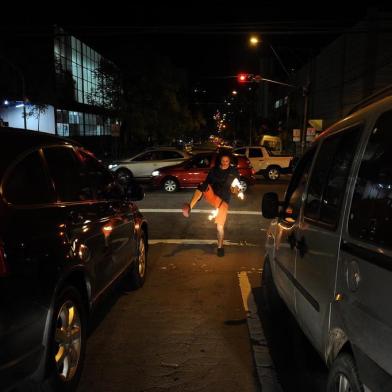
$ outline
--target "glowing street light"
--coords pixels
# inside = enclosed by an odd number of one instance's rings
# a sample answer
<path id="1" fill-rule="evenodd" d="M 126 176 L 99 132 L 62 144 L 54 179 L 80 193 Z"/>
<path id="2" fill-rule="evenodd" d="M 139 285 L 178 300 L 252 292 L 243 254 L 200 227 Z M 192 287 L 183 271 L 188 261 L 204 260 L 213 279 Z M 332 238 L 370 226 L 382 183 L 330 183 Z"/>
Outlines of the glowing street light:
<path id="1" fill-rule="evenodd" d="M 236 96 L 238 93 L 236 90 L 233 90 L 232 93 L 232 95 Z"/>
<path id="2" fill-rule="evenodd" d="M 249 39 L 249 44 L 252 46 L 257 46 L 260 42 L 261 41 L 259 37 L 255 35 L 252 35 Z"/>

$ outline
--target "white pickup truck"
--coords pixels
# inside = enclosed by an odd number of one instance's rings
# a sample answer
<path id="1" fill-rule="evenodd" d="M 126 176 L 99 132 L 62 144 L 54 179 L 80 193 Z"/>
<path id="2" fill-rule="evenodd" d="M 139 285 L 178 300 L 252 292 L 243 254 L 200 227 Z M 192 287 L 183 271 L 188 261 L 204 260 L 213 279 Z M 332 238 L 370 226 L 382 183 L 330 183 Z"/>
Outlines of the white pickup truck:
<path id="1" fill-rule="evenodd" d="M 281 174 L 290 173 L 292 169 L 293 160 L 292 156 L 275 155 L 263 146 L 248 146 L 234 149 L 233 152 L 237 154 L 246 155 L 250 161 L 252 166 L 257 174 L 263 174 L 265 178 L 274 181 L 278 180 Z"/>

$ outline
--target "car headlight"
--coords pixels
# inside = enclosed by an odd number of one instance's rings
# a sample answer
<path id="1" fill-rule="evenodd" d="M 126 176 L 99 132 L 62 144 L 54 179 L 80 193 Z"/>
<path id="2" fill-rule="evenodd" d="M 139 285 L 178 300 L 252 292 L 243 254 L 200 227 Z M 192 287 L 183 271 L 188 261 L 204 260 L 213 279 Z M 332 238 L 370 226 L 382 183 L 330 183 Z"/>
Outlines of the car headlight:
<path id="1" fill-rule="evenodd" d="M 118 164 L 111 164 L 107 167 L 111 170 L 112 170 L 118 167 Z"/>
<path id="2" fill-rule="evenodd" d="M 152 172 L 152 176 L 159 176 L 160 173 L 159 170 L 156 170 Z"/>

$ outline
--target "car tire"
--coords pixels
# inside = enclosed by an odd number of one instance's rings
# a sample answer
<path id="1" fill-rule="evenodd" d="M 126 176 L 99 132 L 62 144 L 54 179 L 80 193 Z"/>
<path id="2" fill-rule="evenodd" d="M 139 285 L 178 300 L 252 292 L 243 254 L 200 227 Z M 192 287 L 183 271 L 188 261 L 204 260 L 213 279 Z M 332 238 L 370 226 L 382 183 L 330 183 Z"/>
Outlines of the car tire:
<path id="1" fill-rule="evenodd" d="M 146 277 L 147 265 L 147 246 L 146 235 L 142 230 L 138 244 L 138 251 L 137 258 L 134 262 L 129 273 L 130 288 L 134 290 L 140 288 L 144 285 Z"/>
<path id="2" fill-rule="evenodd" d="M 119 168 L 115 173 L 117 178 L 119 182 L 123 182 L 126 183 L 130 181 L 133 177 L 133 173 L 128 169 L 124 168 Z"/>
<path id="3" fill-rule="evenodd" d="M 364 390 L 363 386 L 360 380 L 354 358 L 351 354 L 347 353 L 341 353 L 335 360 L 332 365 L 329 372 L 327 386 L 327 392 L 363 392 Z"/>
<path id="4" fill-rule="evenodd" d="M 245 179 L 241 179 L 239 180 L 240 184 L 240 188 L 243 193 L 247 192 L 249 186 L 246 180 Z"/>
<path id="5" fill-rule="evenodd" d="M 62 289 L 55 302 L 50 334 L 48 344 L 47 371 L 47 377 L 40 389 L 43 392 L 71 392 L 76 390 L 82 372 L 84 361 L 86 345 L 87 327 L 87 321 L 86 310 L 80 294 L 76 288 L 72 286 L 67 286 Z"/>
<path id="6" fill-rule="evenodd" d="M 271 269 L 271 265 L 268 257 L 265 258 L 261 281 L 262 294 L 264 306 L 266 310 L 269 314 L 273 316 L 282 314 L 284 310 L 284 305 L 283 301 L 280 297 L 274 282 Z"/>
<path id="7" fill-rule="evenodd" d="M 280 167 L 278 166 L 269 166 L 266 170 L 266 178 L 271 181 L 277 181 L 280 177 Z"/>
<path id="8" fill-rule="evenodd" d="M 162 187 L 165 192 L 172 193 L 177 191 L 178 189 L 178 183 L 176 179 L 172 177 L 168 177 L 163 180 Z"/>

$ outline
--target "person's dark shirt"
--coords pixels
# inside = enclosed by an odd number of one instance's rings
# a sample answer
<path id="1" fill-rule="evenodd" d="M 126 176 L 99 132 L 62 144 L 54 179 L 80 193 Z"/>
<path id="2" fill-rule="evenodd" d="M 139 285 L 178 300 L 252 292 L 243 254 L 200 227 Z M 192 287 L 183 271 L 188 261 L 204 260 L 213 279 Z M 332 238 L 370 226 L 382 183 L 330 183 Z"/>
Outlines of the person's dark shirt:
<path id="1" fill-rule="evenodd" d="M 231 198 L 231 184 L 235 178 L 239 179 L 239 175 L 237 170 L 234 166 L 230 165 L 228 169 L 223 170 L 218 166 L 213 167 L 209 172 L 204 184 L 210 184 L 214 192 L 219 197 L 226 202 L 229 203 Z"/>

